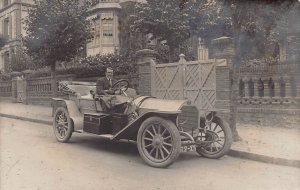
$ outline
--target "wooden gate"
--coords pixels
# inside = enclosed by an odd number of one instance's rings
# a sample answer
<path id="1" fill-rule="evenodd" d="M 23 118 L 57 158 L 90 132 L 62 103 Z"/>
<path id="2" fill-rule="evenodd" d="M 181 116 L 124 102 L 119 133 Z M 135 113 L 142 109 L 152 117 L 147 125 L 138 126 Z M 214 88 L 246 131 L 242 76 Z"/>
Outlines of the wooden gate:
<path id="1" fill-rule="evenodd" d="M 213 110 L 215 106 L 216 96 L 216 60 L 197 61 L 187 62 L 182 58 L 178 63 L 158 64 L 152 64 L 151 77 L 152 79 L 151 84 L 151 95 L 158 98 L 167 99 L 188 99 L 192 101 L 200 110 Z"/>
<path id="2" fill-rule="evenodd" d="M 171 64 L 163 64 L 155 65 L 152 69 L 152 80 L 151 84 L 153 91 L 151 92 L 152 96 L 164 99 L 184 99 L 183 95 L 184 95 L 182 87 L 182 70 L 179 63 L 175 63 Z"/>

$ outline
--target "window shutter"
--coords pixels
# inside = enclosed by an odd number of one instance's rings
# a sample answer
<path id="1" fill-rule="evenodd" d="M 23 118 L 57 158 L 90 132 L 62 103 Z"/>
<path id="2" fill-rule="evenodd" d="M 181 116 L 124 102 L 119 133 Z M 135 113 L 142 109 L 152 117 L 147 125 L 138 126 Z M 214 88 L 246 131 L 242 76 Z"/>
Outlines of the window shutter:
<path id="1" fill-rule="evenodd" d="M 9 39 L 12 39 L 12 17 L 10 14 L 9 19 Z"/>
<path id="2" fill-rule="evenodd" d="M 21 26 L 22 28 L 21 24 L 22 26 L 21 19 L 21 10 L 17 10 L 16 13 L 16 37 L 20 37 L 21 35 Z"/>
<path id="3" fill-rule="evenodd" d="M 4 18 L 1 22 L 1 24 L 2 34 L 5 35 L 5 34 L 4 31 L 5 33 L 4 28 L 4 24 L 5 20 Z"/>

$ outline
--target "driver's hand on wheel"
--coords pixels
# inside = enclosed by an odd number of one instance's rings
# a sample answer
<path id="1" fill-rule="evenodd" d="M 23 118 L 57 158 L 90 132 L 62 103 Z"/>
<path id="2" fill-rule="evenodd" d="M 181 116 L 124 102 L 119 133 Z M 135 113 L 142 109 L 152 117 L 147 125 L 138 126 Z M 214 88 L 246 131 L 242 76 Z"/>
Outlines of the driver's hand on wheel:
<path id="1" fill-rule="evenodd" d="M 114 95 L 115 94 L 115 90 L 111 88 L 108 90 L 104 90 L 105 93 L 110 95 Z"/>

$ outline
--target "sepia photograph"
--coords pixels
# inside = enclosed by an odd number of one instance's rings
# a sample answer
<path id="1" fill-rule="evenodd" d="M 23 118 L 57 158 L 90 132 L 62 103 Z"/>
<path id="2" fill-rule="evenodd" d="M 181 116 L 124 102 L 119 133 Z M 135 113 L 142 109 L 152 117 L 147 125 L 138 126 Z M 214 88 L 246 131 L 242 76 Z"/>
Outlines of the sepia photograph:
<path id="1" fill-rule="evenodd" d="M 300 0 L 0 0 L 0 190 L 200 190 L 300 190 Z"/>

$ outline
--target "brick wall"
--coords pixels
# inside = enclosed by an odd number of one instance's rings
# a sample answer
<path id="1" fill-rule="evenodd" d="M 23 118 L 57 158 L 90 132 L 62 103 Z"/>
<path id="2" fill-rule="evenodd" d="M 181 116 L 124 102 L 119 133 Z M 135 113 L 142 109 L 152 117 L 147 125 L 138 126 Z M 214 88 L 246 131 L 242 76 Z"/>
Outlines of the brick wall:
<path id="1" fill-rule="evenodd" d="M 149 62 L 145 62 L 147 63 L 143 63 L 139 64 L 138 69 L 138 90 L 139 94 L 149 96 L 151 96 L 151 63 Z"/>

